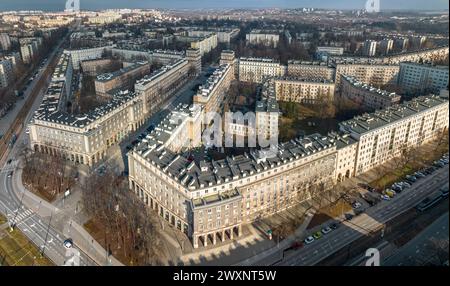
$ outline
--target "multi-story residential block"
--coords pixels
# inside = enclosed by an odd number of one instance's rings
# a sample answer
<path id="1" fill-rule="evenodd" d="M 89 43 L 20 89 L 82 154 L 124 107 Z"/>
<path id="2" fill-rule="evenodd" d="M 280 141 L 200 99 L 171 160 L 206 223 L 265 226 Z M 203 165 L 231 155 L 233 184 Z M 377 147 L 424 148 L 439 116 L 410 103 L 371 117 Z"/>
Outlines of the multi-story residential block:
<path id="1" fill-rule="evenodd" d="M 355 161 L 357 153 L 358 147 L 358 141 L 354 139 L 347 133 L 340 133 L 332 132 L 327 135 L 336 142 L 336 148 L 337 154 L 336 165 L 335 178 L 337 182 L 341 182 L 346 178 L 350 178 L 355 176 Z"/>
<path id="2" fill-rule="evenodd" d="M 141 96 L 144 103 L 144 109 L 146 113 L 151 114 L 158 110 L 162 103 L 175 94 L 184 83 L 190 78 L 189 71 L 191 66 L 186 59 L 181 59 L 173 63 L 165 66 L 155 71 L 136 82 L 135 87 L 135 92 Z"/>
<path id="3" fill-rule="evenodd" d="M 448 100 L 435 95 L 429 95 L 416 98 L 410 101 L 400 104 L 369 114 L 365 114 L 339 124 L 341 132 L 348 132 L 352 138 L 358 141 L 358 144 L 355 161 L 355 176 L 356 176 L 384 163 L 388 160 L 401 155 L 402 150 L 419 146 L 448 131 L 449 117 L 448 118 L 449 106 Z"/>
<path id="4" fill-rule="evenodd" d="M 219 112 L 221 108 L 225 94 L 228 90 L 231 82 L 234 78 L 234 71 L 230 65 L 225 64 L 218 67 L 208 79 L 206 83 L 201 85 L 198 89 L 197 93 L 193 97 L 194 105 L 198 105 L 202 106 L 205 113 L 212 112 Z"/>
<path id="5" fill-rule="evenodd" d="M 238 75 L 238 64 L 236 63 L 235 52 L 231 50 L 222 50 L 220 59 L 219 64 L 221 65 L 225 64 L 229 64 L 232 68 L 234 70 L 234 74 L 237 75 Z"/>
<path id="6" fill-rule="evenodd" d="M 11 47 L 11 40 L 8 34 L 4 33 L 0 33 L 0 46 L 1 50 L 5 51 L 9 51 L 9 50 Z"/>
<path id="7" fill-rule="evenodd" d="M 334 101 L 335 86 L 334 82 L 326 80 L 312 80 L 293 77 L 283 77 L 279 78 L 275 78 L 274 80 L 276 100 L 281 101 L 314 104 L 317 100 Z"/>
<path id="8" fill-rule="evenodd" d="M 386 108 L 400 102 L 401 96 L 393 92 L 389 92 L 358 81 L 354 77 L 342 75 L 340 83 L 340 97 L 343 98 L 349 99 L 360 105 L 362 108 L 373 110 Z"/>
<path id="9" fill-rule="evenodd" d="M 394 47 L 394 40 L 392 39 L 384 39 L 378 42 L 377 51 L 378 51 L 382 54 L 380 55 L 387 55 L 391 53 L 393 51 Z"/>
<path id="10" fill-rule="evenodd" d="M 31 63 L 32 60 L 35 55 L 36 55 L 37 51 L 34 44 L 25 44 L 20 46 L 21 55 L 22 57 L 22 61 L 27 64 Z"/>
<path id="11" fill-rule="evenodd" d="M 110 59 L 95 59 L 91 60 L 81 61 L 81 69 L 84 74 L 91 76 L 96 76 L 102 73 L 104 68 L 109 66 L 114 62 Z"/>
<path id="12" fill-rule="evenodd" d="M 339 88 L 342 75 L 351 76 L 355 78 L 358 81 L 378 87 L 396 83 L 399 70 L 399 66 L 397 65 L 380 64 L 362 63 L 340 63 L 336 65 L 336 72 L 335 77 L 336 87 Z"/>
<path id="13" fill-rule="evenodd" d="M 14 78 L 14 68 L 11 59 L 5 58 L 0 58 L 0 88 L 7 88 Z"/>
<path id="14" fill-rule="evenodd" d="M 189 77 L 189 63 L 185 58 L 175 63 L 164 67 L 156 71 L 137 82 L 135 87 L 136 93 L 132 93 L 127 90 L 119 91 L 111 95 L 111 101 L 85 114 L 73 115 L 64 111 L 64 87 L 70 88 L 69 75 L 61 76 L 63 68 L 55 70 L 49 90 L 30 124 L 30 143 L 33 150 L 59 156 L 78 163 L 91 166 L 99 162 L 104 158 L 109 147 L 122 141 L 125 136 L 139 128 L 159 105 L 164 100 L 176 93 Z M 72 63 L 68 54 L 63 54 L 62 58 L 65 63 L 60 66 L 69 66 L 67 62 Z"/>
<path id="15" fill-rule="evenodd" d="M 343 55 L 344 51 L 344 49 L 343 47 L 325 46 L 318 46 L 316 50 L 317 53 L 326 53 L 330 55 Z"/>
<path id="16" fill-rule="evenodd" d="M 209 52 L 217 47 L 218 42 L 217 35 L 217 34 L 212 32 L 208 35 L 199 37 L 194 37 L 190 44 L 192 49 L 199 49 L 200 53 L 202 56 Z"/>
<path id="17" fill-rule="evenodd" d="M 324 62 L 313 62 L 303 61 L 289 60 L 287 68 L 287 75 L 292 77 L 296 77 L 305 79 L 316 80 L 326 80 L 333 81 L 334 79 L 335 70 L 333 67 L 329 66 Z"/>
<path id="18" fill-rule="evenodd" d="M 95 90 L 97 94 L 102 96 L 106 96 L 110 91 L 120 89 L 129 89 L 134 83 L 138 79 L 142 77 L 146 74 L 150 72 L 150 64 L 146 61 L 134 63 L 115 72 L 102 74 L 98 76 L 95 81 Z"/>
<path id="19" fill-rule="evenodd" d="M 191 161 L 181 153 L 173 153 L 165 147 L 165 137 L 159 139 L 157 145 L 144 140 L 128 153 L 130 187 L 143 202 L 154 210 L 172 225 L 190 237 L 195 249 L 201 244 L 206 246 L 210 243 L 215 244 L 219 240 L 223 241 L 241 235 L 243 225 L 263 217 L 277 213 L 309 198 L 307 190 L 310 185 L 321 184 L 328 187 L 335 177 L 334 173 L 336 162 L 336 143 L 328 137 L 316 134 L 278 145 L 275 149 L 254 151 L 249 154 L 229 157 L 223 160 L 213 161 Z"/>
<path id="20" fill-rule="evenodd" d="M 402 62 L 400 65 L 400 69 L 398 77 L 398 84 L 406 94 L 421 94 L 429 92 L 438 93 L 442 89 L 448 88 L 449 78 L 449 70 L 448 66 L 437 66 L 430 64 L 423 64 L 408 62 Z"/>
<path id="21" fill-rule="evenodd" d="M 284 76 L 286 72 L 286 67 L 281 64 L 273 59 L 263 58 L 251 58 L 241 57 L 239 60 L 239 80 L 242 81 L 253 82 L 258 83 L 262 83 L 266 77 L 277 77 Z"/>
<path id="22" fill-rule="evenodd" d="M 366 56 L 372 57 L 376 55 L 377 43 L 376 41 L 368 40 L 364 42 L 363 51 L 363 55 Z"/>
<path id="23" fill-rule="evenodd" d="M 111 50 L 114 46 L 102 46 L 100 47 L 82 49 L 70 50 L 65 50 L 64 53 L 68 54 L 71 56 L 73 68 L 78 71 L 82 63 L 81 62 L 88 60 L 97 59 L 101 59 L 107 50 Z"/>
<path id="24" fill-rule="evenodd" d="M 278 32 L 267 31 L 257 30 L 253 30 L 248 34 L 246 36 L 247 43 L 252 44 L 262 44 L 267 46 L 276 47 L 278 46 L 279 41 L 279 37 L 280 37 Z"/>

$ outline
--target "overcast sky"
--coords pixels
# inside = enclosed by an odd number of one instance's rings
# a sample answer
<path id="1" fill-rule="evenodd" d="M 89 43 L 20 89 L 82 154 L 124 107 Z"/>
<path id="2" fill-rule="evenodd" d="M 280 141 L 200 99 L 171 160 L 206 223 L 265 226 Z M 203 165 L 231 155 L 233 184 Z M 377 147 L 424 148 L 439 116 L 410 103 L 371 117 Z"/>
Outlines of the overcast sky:
<path id="1" fill-rule="evenodd" d="M 366 0 L 80 0 L 81 8 L 85 10 L 96 10 L 112 8 L 210 8 L 242 8 L 275 7 L 285 8 L 304 7 L 347 9 L 364 9 Z M 66 0 L 0 0 L 0 10 L 64 10 Z M 449 4 L 448 0 L 381 0 L 381 9 L 403 9 L 426 10 L 448 10 Z"/>

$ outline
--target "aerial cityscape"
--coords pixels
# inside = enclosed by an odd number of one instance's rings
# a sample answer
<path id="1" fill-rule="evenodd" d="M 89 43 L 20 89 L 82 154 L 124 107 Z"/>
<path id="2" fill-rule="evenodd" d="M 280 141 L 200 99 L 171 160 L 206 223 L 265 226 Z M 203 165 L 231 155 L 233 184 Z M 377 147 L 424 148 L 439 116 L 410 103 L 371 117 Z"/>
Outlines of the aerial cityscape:
<path id="1" fill-rule="evenodd" d="M 289 1 L 208 1 L 188 0 L 161 1 L 5 0 L 0 5 L 0 266 L 237 266 L 449 266 L 449 25 L 448 1 Z M 225 276 L 226 280 L 274 280 L 269 270 L 259 277 Z M 196 277 L 187 273 L 174 273 L 173 280 L 207 280 L 207 272 Z"/>

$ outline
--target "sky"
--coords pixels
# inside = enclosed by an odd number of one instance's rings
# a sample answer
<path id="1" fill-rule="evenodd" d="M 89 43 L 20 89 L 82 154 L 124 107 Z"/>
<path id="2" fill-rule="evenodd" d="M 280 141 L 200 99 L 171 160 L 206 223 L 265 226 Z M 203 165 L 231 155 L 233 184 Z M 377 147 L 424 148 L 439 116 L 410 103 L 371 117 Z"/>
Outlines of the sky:
<path id="1" fill-rule="evenodd" d="M 82 10 L 95 10 L 121 8 L 154 8 L 177 9 L 218 8 L 266 8 L 270 7 L 291 8 L 307 7 L 337 9 L 364 9 L 366 0 L 80 0 Z M 13 10 L 39 10 L 60 11 L 64 10 L 66 0 L 0 0 L 0 11 Z M 449 6 L 448 0 L 380 0 L 382 10 L 400 9 L 415 10 L 448 10 Z"/>

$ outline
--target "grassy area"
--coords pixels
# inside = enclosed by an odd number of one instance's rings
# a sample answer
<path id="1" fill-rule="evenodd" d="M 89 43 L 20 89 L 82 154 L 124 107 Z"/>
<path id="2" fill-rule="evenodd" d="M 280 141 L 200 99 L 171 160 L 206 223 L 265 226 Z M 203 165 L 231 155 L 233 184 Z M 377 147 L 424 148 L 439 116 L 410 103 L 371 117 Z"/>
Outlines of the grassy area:
<path id="1" fill-rule="evenodd" d="M 33 266 L 31 265 L 40 266 L 53 266 L 54 264 L 46 257 L 41 255 L 39 250 L 34 244 L 30 242 L 22 232 L 16 228 L 13 232 L 9 232 L 9 230 L 4 230 L 0 232 L 0 264 L 4 266 Z"/>
<path id="2" fill-rule="evenodd" d="M 318 210 L 318 211 L 314 216 L 306 229 L 310 229 L 327 221 L 331 219 L 333 219 L 340 216 L 349 211 L 352 209 L 351 205 L 345 201 L 341 199 L 342 200 L 339 200 L 333 204 L 329 205 Z"/>
<path id="3" fill-rule="evenodd" d="M 439 159 L 443 154 L 448 152 L 448 139 L 441 144 L 437 145 L 436 146 L 436 142 L 432 142 L 421 147 L 417 150 L 417 155 L 416 159 L 408 163 L 403 166 L 399 167 L 375 180 L 370 183 L 371 186 L 378 189 L 382 189 L 393 184 L 393 183 L 403 179 L 406 175 L 411 174 L 427 166 L 431 166 L 434 161 Z"/>

